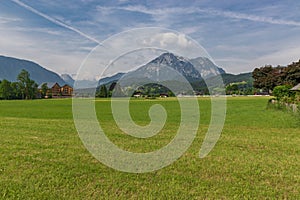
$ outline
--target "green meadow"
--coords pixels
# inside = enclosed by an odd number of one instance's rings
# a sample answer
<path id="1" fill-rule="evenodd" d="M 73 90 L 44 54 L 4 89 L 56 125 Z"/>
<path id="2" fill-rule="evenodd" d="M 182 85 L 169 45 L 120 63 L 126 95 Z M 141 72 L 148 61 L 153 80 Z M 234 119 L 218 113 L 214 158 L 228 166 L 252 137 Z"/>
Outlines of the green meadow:
<path id="1" fill-rule="evenodd" d="M 300 119 L 298 115 L 278 110 L 267 109 L 268 97 L 228 97 L 227 102 L 227 116 L 224 128 L 221 136 L 215 147 L 206 158 L 199 159 L 199 151 L 210 122 L 210 111 L 211 107 L 209 98 L 199 98 L 201 119 L 197 136 L 192 144 L 182 157 L 172 164 L 158 171 L 141 174 L 128 173 L 117 171 L 106 166 L 93 157 L 83 145 L 75 128 L 72 113 L 72 99 L 54 100 L 0 101 L 0 199 L 300 199 Z M 130 103 L 131 116 L 138 125 L 147 125 L 150 121 L 148 110 L 154 104 L 162 104 L 167 111 L 168 116 L 166 124 L 163 130 L 155 136 L 147 139 L 134 138 L 123 133 L 117 126 L 111 113 L 110 101 L 106 99 L 96 99 L 95 104 L 99 121 L 110 140 L 123 149 L 134 152 L 147 152 L 156 150 L 168 144 L 176 134 L 180 120 L 180 107 L 175 98 L 149 100 L 133 99 Z"/>

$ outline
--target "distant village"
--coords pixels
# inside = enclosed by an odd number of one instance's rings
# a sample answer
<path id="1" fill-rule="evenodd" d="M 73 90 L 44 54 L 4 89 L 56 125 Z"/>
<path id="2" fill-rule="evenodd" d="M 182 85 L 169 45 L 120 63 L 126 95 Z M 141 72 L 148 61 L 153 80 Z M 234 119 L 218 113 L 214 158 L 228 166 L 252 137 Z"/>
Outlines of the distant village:
<path id="1" fill-rule="evenodd" d="M 277 102 L 288 103 L 294 103 L 298 104 L 300 101 L 300 61 L 291 64 L 286 67 L 276 66 L 278 67 L 266 66 L 254 69 L 254 70 L 251 74 L 253 80 L 250 82 L 240 81 L 242 82 L 232 82 L 232 79 L 229 79 L 227 74 L 223 74 L 222 77 L 224 80 L 225 88 L 214 88 L 213 89 L 214 94 L 211 94 L 208 90 L 207 86 L 201 82 L 193 82 L 191 83 L 195 91 L 184 91 L 179 94 L 175 94 L 167 88 L 158 84 L 148 84 L 141 86 L 137 89 L 130 88 L 130 91 L 125 91 L 120 86 L 116 80 L 105 84 L 100 85 L 96 88 L 78 89 L 75 94 L 73 87 L 69 84 L 65 83 L 60 85 L 58 82 L 44 82 L 38 85 L 35 81 L 30 78 L 29 72 L 23 69 L 16 78 L 17 82 L 11 82 L 5 79 L 0 80 L 0 99 L 5 100 L 17 99 L 64 98 L 70 98 L 74 96 L 88 97 L 93 96 L 99 98 L 105 98 L 115 96 L 113 93 L 120 97 L 130 95 L 136 98 L 164 98 L 173 96 L 204 95 L 211 95 L 218 94 L 219 89 L 220 89 L 222 95 L 224 94 L 233 96 L 240 95 L 273 95 L 276 99 Z"/>

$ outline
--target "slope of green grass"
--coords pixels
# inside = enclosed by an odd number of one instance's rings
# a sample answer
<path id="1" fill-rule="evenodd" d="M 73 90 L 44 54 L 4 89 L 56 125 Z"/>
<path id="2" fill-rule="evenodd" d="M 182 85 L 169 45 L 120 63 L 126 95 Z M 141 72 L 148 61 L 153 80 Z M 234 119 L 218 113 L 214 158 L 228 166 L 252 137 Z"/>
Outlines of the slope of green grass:
<path id="1" fill-rule="evenodd" d="M 201 115 L 201 121 L 197 137 L 187 152 L 178 160 L 171 165 L 158 171 L 144 174 L 135 174 L 120 172 L 105 166 L 90 155 L 81 142 L 74 125 L 72 117 L 72 103 L 70 99 L 60 100 L 8 101 L 0 101 L 0 199 L 172 199 L 285 199 L 299 199 L 300 177 L 300 136 L 299 119 L 292 114 L 279 111 L 266 109 L 268 99 L 261 97 L 237 97 L 228 99 L 226 123 L 219 141 L 211 153 L 203 159 L 199 159 L 198 154 L 209 124 L 210 114 L 210 102 L 208 98 L 199 99 Z M 173 99 L 163 99 L 161 100 L 133 100 L 130 105 L 132 118 L 139 124 L 144 125 L 149 123 L 148 110 L 151 105 L 159 103 L 165 106 L 168 111 L 168 121 L 163 131 L 153 138 L 145 139 L 135 139 L 124 134 L 116 127 L 110 112 L 110 102 L 106 100 L 96 100 L 97 113 L 100 122 L 110 139 L 122 148 L 136 152 L 145 152 L 157 149 L 167 144 L 176 133 L 180 116 L 178 103 Z"/>

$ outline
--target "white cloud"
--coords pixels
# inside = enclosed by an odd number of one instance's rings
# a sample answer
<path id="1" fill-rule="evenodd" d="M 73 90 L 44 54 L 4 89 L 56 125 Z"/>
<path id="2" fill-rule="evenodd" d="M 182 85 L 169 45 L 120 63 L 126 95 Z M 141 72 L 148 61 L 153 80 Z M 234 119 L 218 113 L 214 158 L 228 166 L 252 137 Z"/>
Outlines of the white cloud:
<path id="1" fill-rule="evenodd" d="M 189 58 L 193 58 L 203 56 L 210 58 L 206 51 L 196 43 L 184 35 L 168 29 L 154 28 L 142 28 L 123 32 L 104 41 L 102 45 L 97 47 L 89 56 L 85 63 L 82 67 L 78 75 L 77 79 L 92 79 L 96 77 L 111 75 L 120 72 L 128 72 L 146 63 L 162 54 L 164 52 L 171 52 L 177 55 Z"/>
<path id="2" fill-rule="evenodd" d="M 263 66 L 267 64 L 270 64 L 274 66 L 281 65 L 285 66 L 293 62 L 294 61 L 298 61 L 300 57 L 299 56 L 300 48 L 299 46 L 297 47 L 289 47 L 281 49 L 273 53 L 267 54 L 260 57 L 253 61 L 253 65 L 254 65 L 257 67 Z"/>
<path id="3" fill-rule="evenodd" d="M 258 57 L 254 58 L 251 58 L 244 56 L 241 58 L 238 53 L 232 54 L 235 56 L 223 57 L 225 56 L 215 59 L 215 60 L 218 66 L 223 67 L 227 72 L 232 73 L 249 72 L 253 71 L 253 69 L 257 67 L 261 67 L 267 65 L 271 65 L 275 66 L 280 65 L 285 66 L 295 61 L 299 61 L 299 57 L 300 47 L 298 46 L 293 46 L 295 47 L 289 46 L 285 46 L 281 49 L 276 50 L 278 51 L 268 53 L 268 52 L 263 53 L 263 54 Z M 251 51 L 250 48 L 249 46 L 249 51 Z M 254 51 L 254 49 L 251 50 Z"/>
<path id="4" fill-rule="evenodd" d="M 296 26 L 300 26 L 300 22 L 296 21 L 288 20 L 276 19 L 271 17 L 267 17 L 255 15 L 251 15 L 242 13 L 235 12 L 225 11 L 210 9 L 197 9 L 201 12 L 207 13 L 212 15 L 216 15 L 230 18 L 237 19 L 247 20 L 257 22 L 267 23 L 272 24 L 283 25 Z"/>
<path id="5" fill-rule="evenodd" d="M 273 24 L 281 25 L 296 26 L 300 26 L 300 22 L 298 21 L 278 19 L 275 18 L 256 15 L 245 14 L 243 13 L 235 12 L 220 10 L 209 8 L 205 9 L 196 7 L 182 7 L 164 8 L 158 9 L 154 8 L 150 8 L 140 5 L 134 5 L 136 6 L 114 7 L 101 7 L 102 12 L 104 10 L 112 12 L 114 10 L 124 10 L 134 12 L 138 12 L 155 16 L 159 16 L 176 15 L 182 15 L 200 13 L 208 14 L 214 16 L 220 16 L 228 18 L 244 20 L 247 20 L 257 22 Z"/>
<path id="6" fill-rule="evenodd" d="M 221 57 L 223 58 L 218 58 L 214 60 L 216 63 L 216 65 L 224 69 L 227 73 L 231 73 L 236 74 L 243 72 L 248 72 L 252 71 L 252 67 L 253 67 L 251 63 L 252 63 L 249 59 L 245 59 L 233 57 Z"/>
<path id="7" fill-rule="evenodd" d="M 14 22 L 19 22 L 23 20 L 19 18 L 4 17 L 1 17 L 0 15 L 0 24 L 4 24 Z"/>
<path id="8" fill-rule="evenodd" d="M 77 35 L 71 35 L 69 31 L 52 30 L 48 30 L 44 28 L 28 27 L 12 27 L 8 24 L 0 24 L 0 42 L 1 46 L 0 51 L 0 55 L 2 55 L 31 60 L 38 63 L 48 69 L 58 73 L 74 73 L 75 70 L 78 69 L 81 63 L 91 48 L 90 43 L 85 40 L 79 39 Z"/>
<path id="9" fill-rule="evenodd" d="M 158 43 L 159 43 L 161 47 L 165 48 L 171 45 L 177 45 L 181 47 L 186 48 L 191 45 L 192 45 L 192 42 L 186 38 L 187 37 L 183 34 L 176 34 L 172 32 L 167 32 L 169 33 L 163 33 L 157 34 L 152 37 L 149 39 L 144 41 L 145 44 L 149 45 L 153 45 L 153 46 L 157 45 L 158 47 Z"/>

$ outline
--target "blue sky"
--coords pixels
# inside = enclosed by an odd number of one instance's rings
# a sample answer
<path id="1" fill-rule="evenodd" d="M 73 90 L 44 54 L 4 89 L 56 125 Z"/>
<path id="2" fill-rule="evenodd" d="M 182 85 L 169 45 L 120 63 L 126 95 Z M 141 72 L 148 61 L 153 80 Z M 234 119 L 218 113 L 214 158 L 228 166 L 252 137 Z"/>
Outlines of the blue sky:
<path id="1" fill-rule="evenodd" d="M 51 70 L 60 74 L 64 73 L 75 74 L 81 63 L 91 50 L 100 42 L 113 35 L 133 28 L 156 27 L 169 28 L 185 34 L 198 42 L 206 49 L 217 65 L 224 68 L 227 72 L 234 73 L 248 72 L 265 64 L 280 65 L 286 65 L 300 59 L 300 2 L 295 0 L 278 1 L 270 0 L 253 1 L 223 0 L 210 1 L 206 0 L 192 1 L 188 0 L 182 1 L 167 0 L 163 1 L 133 1 L 121 0 L 117 1 L 97 0 L 72 0 L 68 1 L 50 0 L 1 0 L 0 9 L 0 54 L 4 55 L 32 60 Z"/>

